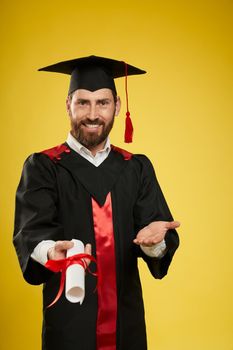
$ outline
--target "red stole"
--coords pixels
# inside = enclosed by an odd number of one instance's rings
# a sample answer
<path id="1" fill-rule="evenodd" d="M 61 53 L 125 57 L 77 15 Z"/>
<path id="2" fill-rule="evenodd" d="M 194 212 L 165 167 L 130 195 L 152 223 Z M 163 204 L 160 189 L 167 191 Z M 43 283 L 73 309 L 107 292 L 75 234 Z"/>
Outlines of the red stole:
<path id="1" fill-rule="evenodd" d="M 112 209 L 111 194 L 108 192 L 105 203 L 102 207 L 92 198 L 92 203 L 94 227 L 96 246 L 96 253 L 98 280 L 97 290 L 98 296 L 98 309 L 96 333 L 97 345 L 97 350 L 116 350 L 116 332 L 117 310 L 117 299 L 116 276 L 116 267 L 114 233 L 113 226 Z"/>

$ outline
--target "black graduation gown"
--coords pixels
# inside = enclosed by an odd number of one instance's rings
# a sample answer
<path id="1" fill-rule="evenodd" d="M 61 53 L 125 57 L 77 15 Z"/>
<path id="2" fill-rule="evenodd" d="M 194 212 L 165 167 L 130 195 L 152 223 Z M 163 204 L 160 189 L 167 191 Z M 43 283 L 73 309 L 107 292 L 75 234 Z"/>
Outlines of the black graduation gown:
<path id="1" fill-rule="evenodd" d="M 43 240 L 63 240 L 80 239 L 84 244 L 91 243 L 93 256 L 96 254 L 91 199 L 94 198 L 100 206 L 104 204 L 107 194 L 111 192 L 113 214 L 117 291 L 117 315 L 116 350 L 147 350 L 143 302 L 141 287 L 137 265 L 137 258 L 142 257 L 147 264 L 153 276 L 160 279 L 165 276 L 175 251 L 179 244 L 178 236 L 175 230 L 169 230 L 165 238 L 167 249 L 165 256 L 160 259 L 147 257 L 133 241 L 138 231 L 153 221 L 159 220 L 170 221 L 172 217 L 158 183 L 152 166 L 148 158 L 143 155 L 134 155 L 129 159 L 125 158 L 119 150 L 113 148 L 107 158 L 100 166 L 96 167 L 72 150 L 68 149 L 68 153 L 60 151 L 51 157 L 43 153 L 37 153 L 32 155 L 26 160 L 20 182 L 17 190 L 14 239 L 14 243 L 24 277 L 31 284 L 43 284 L 43 303 L 44 307 L 43 330 L 43 350 L 96 350 L 96 328 L 98 305 L 95 277 L 86 274 L 86 295 L 82 305 L 71 303 L 65 299 L 64 293 L 54 306 L 46 308 L 55 297 L 59 288 L 60 274 L 53 273 L 40 264 L 32 260 L 30 256 L 36 245 Z M 63 147 L 69 147 L 65 143 Z"/>

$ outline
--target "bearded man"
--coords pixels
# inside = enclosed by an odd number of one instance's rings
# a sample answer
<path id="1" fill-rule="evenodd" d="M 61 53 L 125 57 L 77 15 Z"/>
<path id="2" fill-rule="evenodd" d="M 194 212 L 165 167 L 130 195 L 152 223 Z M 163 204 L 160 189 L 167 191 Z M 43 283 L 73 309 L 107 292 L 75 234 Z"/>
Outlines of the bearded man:
<path id="1" fill-rule="evenodd" d="M 70 87 L 66 103 L 71 125 L 71 130 L 65 143 L 48 150 L 33 154 L 26 160 L 20 182 L 17 190 L 14 241 L 24 278 L 31 284 L 43 284 L 43 292 L 44 312 L 42 346 L 43 350 L 147 350 L 147 344 L 142 293 L 136 259 L 143 258 L 153 276 L 160 279 L 166 275 L 173 256 L 179 244 L 178 236 L 175 230 L 180 224 L 173 220 L 155 175 L 153 166 L 145 155 L 134 155 L 110 144 L 109 135 L 114 123 L 114 118 L 119 114 L 121 102 L 116 92 L 114 78 L 126 75 L 141 74 L 146 72 L 123 62 L 94 56 L 59 63 L 40 70 L 71 74 Z M 97 280 L 87 273 L 85 280 L 86 295 L 82 304 L 68 302 L 63 291 L 59 300 L 51 307 L 47 307 L 55 297 L 60 283 L 60 274 L 52 272 L 46 268 L 48 259 L 55 261 L 66 258 L 66 253 L 73 245 L 72 239 L 80 239 L 85 245 L 85 253 L 93 255 L 96 259 L 98 277 Z"/>

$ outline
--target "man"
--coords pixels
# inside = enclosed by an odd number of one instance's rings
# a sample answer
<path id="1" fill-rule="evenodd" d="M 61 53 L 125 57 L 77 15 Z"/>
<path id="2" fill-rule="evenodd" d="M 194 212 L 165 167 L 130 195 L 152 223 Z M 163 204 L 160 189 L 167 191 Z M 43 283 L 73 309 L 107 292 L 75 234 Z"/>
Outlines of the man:
<path id="1" fill-rule="evenodd" d="M 44 299 L 43 350 L 95 350 L 147 350 L 142 294 L 137 265 L 137 257 L 143 257 L 155 279 L 165 276 L 179 241 L 175 230 L 180 224 L 173 220 L 157 181 L 150 161 L 143 155 L 133 155 L 110 144 L 108 135 L 120 110 L 120 99 L 117 95 L 113 78 L 126 75 L 141 74 L 146 72 L 122 62 L 94 56 L 63 62 L 47 67 L 42 70 L 71 74 L 71 81 L 67 101 L 67 109 L 71 124 L 71 131 L 65 144 L 34 154 L 26 160 L 21 180 L 17 191 L 14 242 L 24 277 L 31 284 L 44 283 L 43 294 Z M 47 308 L 54 298 L 59 288 L 60 274 L 53 273 L 44 266 L 48 259 L 56 260 L 65 258 L 67 249 L 71 248 L 73 237 L 85 243 L 85 253 L 95 255 L 97 262 L 97 291 L 93 293 L 96 286 L 96 279 L 88 273 L 85 280 L 86 295 L 82 305 L 68 302 L 63 293 L 60 299 L 52 306 Z"/>

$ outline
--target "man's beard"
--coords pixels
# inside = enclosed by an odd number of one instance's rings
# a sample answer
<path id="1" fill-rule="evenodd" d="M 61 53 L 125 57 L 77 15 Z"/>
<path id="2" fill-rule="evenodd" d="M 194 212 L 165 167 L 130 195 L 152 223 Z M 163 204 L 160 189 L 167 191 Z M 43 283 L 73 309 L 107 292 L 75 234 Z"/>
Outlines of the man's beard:
<path id="1" fill-rule="evenodd" d="M 115 117 L 115 112 L 111 120 L 111 121 L 106 124 L 98 118 L 94 120 L 90 120 L 87 118 L 83 120 L 78 124 L 71 119 L 71 134 L 75 137 L 77 141 L 87 148 L 91 149 L 97 146 L 106 140 L 113 126 Z M 83 124 L 100 125 L 102 125 L 102 130 L 101 134 L 93 133 L 87 133 L 82 127 Z"/>

